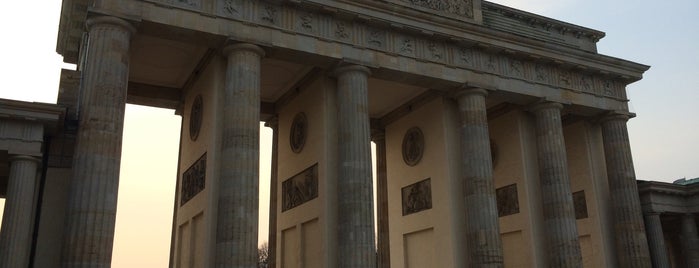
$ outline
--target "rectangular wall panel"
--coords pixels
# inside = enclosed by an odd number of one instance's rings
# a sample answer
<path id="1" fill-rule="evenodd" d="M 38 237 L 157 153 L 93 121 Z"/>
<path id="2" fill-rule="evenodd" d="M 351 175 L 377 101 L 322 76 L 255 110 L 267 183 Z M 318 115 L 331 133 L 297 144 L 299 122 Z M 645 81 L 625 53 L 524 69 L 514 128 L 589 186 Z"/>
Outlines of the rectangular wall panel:
<path id="1" fill-rule="evenodd" d="M 530 256 L 528 256 L 528 251 L 526 250 L 527 246 L 524 242 L 521 231 L 516 231 L 507 233 L 501 235 L 503 245 L 504 263 L 504 267 L 514 267 L 512 268 L 520 267 L 524 268 L 530 266 Z"/>
<path id="2" fill-rule="evenodd" d="M 290 228 L 282 231 L 282 248 L 281 257 L 282 261 L 281 266 L 283 268 L 299 268 L 299 251 L 300 243 L 298 235 L 298 230 L 294 227 Z"/>
<path id="3" fill-rule="evenodd" d="M 302 225 L 302 230 L 303 234 L 302 238 L 303 248 L 303 268 L 321 268 L 323 260 L 322 251 L 322 247 L 321 232 L 319 224 L 317 218 L 307 222 Z"/>
<path id="4" fill-rule="evenodd" d="M 423 230 L 406 234 L 404 234 L 404 245 L 405 267 L 408 268 L 418 268 L 433 267 L 434 264 L 435 248 L 433 228 Z"/>

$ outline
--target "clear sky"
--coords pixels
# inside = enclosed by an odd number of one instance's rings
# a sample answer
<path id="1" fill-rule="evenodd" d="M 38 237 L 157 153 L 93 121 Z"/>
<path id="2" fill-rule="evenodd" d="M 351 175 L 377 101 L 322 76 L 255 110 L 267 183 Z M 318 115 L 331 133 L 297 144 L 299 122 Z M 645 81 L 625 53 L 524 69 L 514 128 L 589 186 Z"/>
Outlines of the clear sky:
<path id="1" fill-rule="evenodd" d="M 679 178 L 699 178 L 699 119 L 699 46 L 699 20 L 695 13 L 699 10 L 699 0 L 672 0 L 662 1 L 640 0 L 496 0 L 495 2 L 571 23 L 606 32 L 607 36 L 597 44 L 600 53 L 652 66 L 642 80 L 627 87 L 633 111 L 639 116 L 628 123 L 637 178 L 644 180 L 672 181 Z M 180 120 L 172 111 L 138 106 L 128 105 L 126 115 L 113 267 L 167 267 L 170 237 Z M 55 103 L 62 58 L 54 52 L 61 0 L 42 0 L 38 1 L 7 1 L 0 10 L 0 22 L 3 39 L 0 43 L 1 77 L 0 98 L 51 103 Z M 269 155 L 263 153 L 261 161 L 261 189 L 267 189 Z M 264 128 L 262 152 L 269 152 L 270 131 Z M 267 206 L 265 194 L 261 202 L 260 221 L 266 221 Z M 266 237 L 266 227 L 261 227 L 260 237 Z"/>

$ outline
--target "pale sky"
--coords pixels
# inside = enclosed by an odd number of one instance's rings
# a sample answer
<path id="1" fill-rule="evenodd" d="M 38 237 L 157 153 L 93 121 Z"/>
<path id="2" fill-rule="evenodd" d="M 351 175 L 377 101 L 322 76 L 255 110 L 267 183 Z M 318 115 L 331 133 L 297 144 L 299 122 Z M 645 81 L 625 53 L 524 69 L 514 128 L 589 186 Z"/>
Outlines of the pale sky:
<path id="1" fill-rule="evenodd" d="M 628 123 L 637 178 L 643 180 L 672 181 L 676 179 L 699 177 L 699 164 L 696 156 L 699 151 L 699 104 L 699 20 L 694 13 L 699 10 L 699 0 L 669 0 L 665 1 L 635 0 L 499 0 L 495 2 L 559 20 L 606 32 L 607 36 L 597 44 L 600 53 L 652 66 L 642 80 L 627 87 L 632 109 L 639 116 Z M 180 119 L 170 110 L 128 105 L 126 115 L 113 267 L 167 267 L 168 261 L 176 169 Z M 0 42 L 1 76 L 0 98 L 51 103 L 55 103 L 62 58 L 54 52 L 61 1 L 51 0 L 35 1 L 6 1 L 0 11 L 0 23 L 4 40 Z M 269 150 L 270 131 L 264 127 L 261 165 L 261 189 L 268 189 Z M 261 201 L 261 221 L 267 221 L 266 194 Z M 266 240 L 266 227 L 261 227 L 260 234 L 261 240 Z M 0 199 L 0 207 L 4 206 L 4 200 Z"/>

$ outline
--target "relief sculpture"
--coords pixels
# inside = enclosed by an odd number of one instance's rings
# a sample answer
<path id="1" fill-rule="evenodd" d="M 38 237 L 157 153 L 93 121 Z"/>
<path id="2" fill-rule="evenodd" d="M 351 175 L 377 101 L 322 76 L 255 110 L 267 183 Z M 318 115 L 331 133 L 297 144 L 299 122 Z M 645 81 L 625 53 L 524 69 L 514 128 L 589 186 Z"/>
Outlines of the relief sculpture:
<path id="1" fill-rule="evenodd" d="M 409 3 L 417 6 L 443 12 L 454 15 L 462 16 L 470 18 L 473 18 L 473 4 L 472 0 L 400 0 L 403 2 Z"/>
<path id="2" fill-rule="evenodd" d="M 206 154 L 204 154 L 185 171 L 182 176 L 180 206 L 184 205 L 186 203 L 194 197 L 205 188 L 206 172 Z"/>
<path id="3" fill-rule="evenodd" d="M 426 179 L 402 188 L 401 190 L 402 194 L 402 212 L 403 216 L 411 214 L 432 208 L 431 191 L 431 178 Z"/>
<path id="4" fill-rule="evenodd" d="M 314 165 L 298 174 L 286 180 L 282 184 L 282 212 L 289 210 L 318 197 L 318 164 L 314 164 Z"/>

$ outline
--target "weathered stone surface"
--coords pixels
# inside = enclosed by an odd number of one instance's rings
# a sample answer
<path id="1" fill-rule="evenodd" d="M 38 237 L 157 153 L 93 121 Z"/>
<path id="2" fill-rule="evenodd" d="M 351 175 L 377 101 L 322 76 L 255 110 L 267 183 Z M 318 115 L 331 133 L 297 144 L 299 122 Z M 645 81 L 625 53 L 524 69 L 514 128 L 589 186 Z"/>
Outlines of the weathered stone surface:
<path id="1" fill-rule="evenodd" d="M 669 268 L 670 266 L 665 243 L 665 238 L 664 236 L 659 213 L 647 213 L 644 217 L 648 241 L 652 259 L 652 266 L 656 268 Z"/>
<path id="2" fill-rule="evenodd" d="M 28 267 L 32 240 L 34 211 L 33 207 L 37 178 L 37 173 L 40 161 L 36 158 L 27 156 L 16 156 L 11 159 L 10 172 L 1 230 L 0 231 L 0 267 Z"/>

